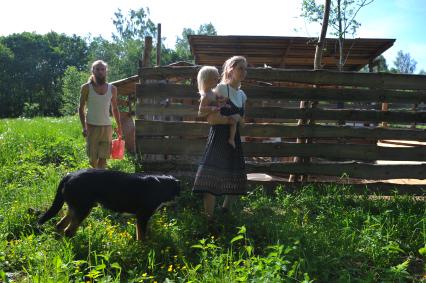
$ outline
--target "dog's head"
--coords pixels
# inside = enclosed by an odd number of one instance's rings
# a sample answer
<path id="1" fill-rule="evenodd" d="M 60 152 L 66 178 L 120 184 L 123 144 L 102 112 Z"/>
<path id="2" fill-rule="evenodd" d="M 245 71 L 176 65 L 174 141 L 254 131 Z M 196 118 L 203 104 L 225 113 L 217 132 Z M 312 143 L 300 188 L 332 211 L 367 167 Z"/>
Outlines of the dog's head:
<path id="1" fill-rule="evenodd" d="M 170 180 L 171 192 L 172 198 L 179 195 L 180 193 L 181 188 L 181 184 L 180 180 L 179 180 L 172 176 L 168 176 L 169 180 Z"/>
<path id="2" fill-rule="evenodd" d="M 159 183 L 159 185 L 161 188 L 163 199 L 164 197 L 163 202 L 167 202 L 172 200 L 177 196 L 180 194 L 181 185 L 179 180 L 172 176 L 168 175 L 163 175 L 161 176 L 155 176 L 155 178 Z"/>

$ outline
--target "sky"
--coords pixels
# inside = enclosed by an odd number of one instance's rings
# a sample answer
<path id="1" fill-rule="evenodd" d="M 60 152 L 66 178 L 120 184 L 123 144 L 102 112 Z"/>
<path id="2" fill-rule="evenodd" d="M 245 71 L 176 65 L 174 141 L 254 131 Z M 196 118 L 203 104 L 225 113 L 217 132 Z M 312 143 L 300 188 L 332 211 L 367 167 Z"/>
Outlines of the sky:
<path id="1" fill-rule="evenodd" d="M 43 34 L 53 31 L 70 35 L 76 34 L 83 37 L 90 36 L 94 37 L 99 35 L 110 40 L 112 33 L 116 31 L 112 21 L 115 12 L 120 9 L 125 16 L 132 9 L 149 8 L 149 18 L 155 23 L 161 23 L 162 37 L 166 39 L 165 43 L 167 47 L 173 48 L 177 37 L 181 35 L 183 28 L 191 28 L 196 31 L 201 24 L 212 23 L 219 35 L 307 36 L 314 37 L 318 36 L 320 29 L 320 24 L 310 24 L 300 17 L 301 7 L 301 0 L 268 0 L 258 1 L 236 0 L 217 0 L 213 1 L 195 0 L 115 0 L 75 0 L 71 1 L 55 0 L 4 0 L 1 6 L 0 13 L 0 36 L 6 36 L 13 33 L 20 33 L 25 31 Z M 393 63 L 399 50 L 410 53 L 411 58 L 417 61 L 416 74 L 422 69 L 426 71 L 426 36 L 424 28 L 426 28 L 426 0 L 375 0 L 373 3 L 361 9 L 357 16 L 357 20 L 362 24 L 355 37 L 372 38 L 390 38 L 397 39 L 393 46 L 384 53 L 388 66 L 393 68 Z"/>

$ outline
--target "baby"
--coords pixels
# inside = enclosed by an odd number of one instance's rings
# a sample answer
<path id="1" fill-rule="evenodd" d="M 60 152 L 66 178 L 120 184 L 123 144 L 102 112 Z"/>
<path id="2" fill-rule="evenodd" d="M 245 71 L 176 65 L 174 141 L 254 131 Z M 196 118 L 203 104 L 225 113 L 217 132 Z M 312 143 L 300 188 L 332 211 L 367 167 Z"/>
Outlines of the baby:
<path id="1" fill-rule="evenodd" d="M 220 77 L 218 70 L 212 66 L 205 66 L 200 69 L 197 76 L 197 80 L 199 93 L 201 97 L 200 105 L 198 115 L 201 116 L 206 116 L 212 113 L 220 114 L 229 118 L 227 120 L 230 127 L 230 135 L 228 139 L 228 143 L 235 149 L 235 137 L 238 120 L 240 122 L 241 116 L 235 112 L 235 110 L 232 106 L 232 104 L 226 103 L 224 97 L 219 96 L 214 92 L 213 88 L 215 88 Z"/>

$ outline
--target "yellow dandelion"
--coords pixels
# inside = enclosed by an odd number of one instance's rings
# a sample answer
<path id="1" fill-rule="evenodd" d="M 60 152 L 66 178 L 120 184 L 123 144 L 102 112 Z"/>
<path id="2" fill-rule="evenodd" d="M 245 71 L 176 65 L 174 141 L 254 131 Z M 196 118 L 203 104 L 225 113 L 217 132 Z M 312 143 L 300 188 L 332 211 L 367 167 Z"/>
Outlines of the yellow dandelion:
<path id="1" fill-rule="evenodd" d="M 169 265 L 168 270 L 168 272 L 172 272 L 173 270 L 173 265 Z"/>

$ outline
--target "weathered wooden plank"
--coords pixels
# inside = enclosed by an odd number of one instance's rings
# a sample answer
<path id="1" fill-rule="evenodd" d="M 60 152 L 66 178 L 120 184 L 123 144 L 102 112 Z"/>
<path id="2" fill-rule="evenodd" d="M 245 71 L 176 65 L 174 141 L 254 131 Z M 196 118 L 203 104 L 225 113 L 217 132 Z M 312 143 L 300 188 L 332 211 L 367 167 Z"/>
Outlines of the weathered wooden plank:
<path id="1" fill-rule="evenodd" d="M 293 193 L 299 191 L 304 187 L 315 187 L 316 191 L 327 193 L 330 187 L 344 187 L 345 192 L 357 194 L 377 194 L 377 196 L 373 196 L 371 197 L 389 196 L 393 196 L 395 191 L 399 194 L 418 196 L 426 196 L 426 185 L 399 184 L 390 182 L 377 181 L 375 182 L 361 183 L 352 180 L 359 180 L 357 179 L 339 179 L 339 182 L 333 181 L 334 177 L 329 181 L 310 181 L 299 183 L 301 182 L 288 182 L 287 179 L 280 178 L 278 179 L 273 176 L 271 181 L 261 181 L 253 179 L 248 179 L 248 191 L 261 188 L 267 192 L 265 193 L 272 193 L 279 185 L 282 192 Z M 172 174 L 191 183 L 194 181 L 197 166 L 193 165 L 188 171 L 184 171 L 185 167 L 173 167 L 169 166 L 165 170 L 163 166 L 155 166 L 161 164 L 146 164 L 145 162 L 146 167 L 141 168 L 145 172 L 161 174 Z"/>
<path id="2" fill-rule="evenodd" d="M 303 108 L 299 109 L 279 107 L 253 107 L 248 105 L 246 108 L 246 118 L 253 118 L 286 119 L 305 119 L 337 121 L 358 121 L 381 122 L 414 123 L 426 123 L 426 111 L 421 111 L 417 112 L 399 111 L 358 110 L 348 109 L 321 109 Z M 198 111 L 196 106 L 180 104 L 171 104 L 167 106 L 159 104 L 148 104 L 144 105 L 137 105 L 136 112 L 138 115 L 169 115 L 196 116 Z"/>
<path id="3" fill-rule="evenodd" d="M 330 181 L 326 182 L 327 181 L 322 182 L 310 181 L 301 183 L 297 182 L 279 181 L 274 180 L 265 182 L 266 181 L 248 180 L 249 190 L 255 188 L 262 187 L 267 193 L 271 193 L 279 186 L 284 191 L 289 193 L 298 192 L 304 187 L 313 187 L 318 191 L 326 193 L 330 187 L 340 187 L 344 186 L 346 192 L 354 194 L 367 194 L 376 195 L 376 197 L 380 198 L 380 196 L 394 196 L 396 192 L 401 195 L 422 196 L 426 196 L 426 185 L 413 185 L 399 184 L 384 182 L 374 182 L 362 184 L 356 183 L 338 183 Z M 193 178 L 196 176 L 192 172 L 188 172 L 189 178 Z"/>
<path id="4" fill-rule="evenodd" d="M 426 90 L 426 76 L 422 75 L 393 74 L 389 73 L 370 73 L 348 72 L 340 72 L 324 70 L 298 70 L 267 68 L 248 68 L 247 73 L 247 79 L 251 80 L 285 82 L 292 82 L 322 85 L 339 85 L 348 86 L 367 87 L 387 89 L 401 89 Z M 190 66 L 188 67 L 168 67 L 146 68 L 141 68 L 139 74 L 144 79 L 166 79 L 170 77 L 174 77 L 195 78 L 200 66 Z"/>
<path id="5" fill-rule="evenodd" d="M 391 111 L 363 110 L 341 109 L 323 109 L 313 108 L 296 109 L 276 107 L 257 107 L 252 109 L 247 108 L 246 116 L 252 118 L 292 119 L 320 120 L 339 121 L 341 120 L 346 121 L 353 121 L 388 122 L 409 123 L 413 122 L 424 123 L 426 122 L 426 112 L 420 112 L 412 113 L 404 111 Z"/>
<path id="6" fill-rule="evenodd" d="M 351 178 L 382 179 L 409 178 L 420 179 L 424 179 L 426 175 L 426 164 L 416 165 L 378 165 L 353 162 L 354 163 L 340 164 L 335 164 L 295 163 L 279 163 L 263 165 L 259 164 L 252 164 L 248 165 L 251 172 L 269 172 L 301 174 L 314 175 L 337 176 L 345 176 Z"/>
<path id="7" fill-rule="evenodd" d="M 410 140 L 426 141 L 426 130 L 412 129 L 369 128 L 365 128 L 345 126 L 327 126 L 315 125 L 295 126 L 288 125 L 264 123 L 266 124 L 255 124 L 247 123 L 244 127 L 240 127 L 241 136 L 260 137 L 307 138 L 354 138 L 377 139 Z M 143 120 L 135 120 L 136 130 L 136 135 L 151 136 L 165 135 L 172 136 L 207 136 L 210 125 L 204 122 L 171 122 Z"/>
<path id="8" fill-rule="evenodd" d="M 136 106 L 136 112 L 137 116 L 144 115 L 165 115 L 188 116 L 192 116 L 196 117 L 198 114 L 198 105 L 174 104 L 167 105 L 153 104 L 142 104 Z"/>
<path id="9" fill-rule="evenodd" d="M 277 163 L 273 162 L 263 163 L 246 162 L 246 173 L 268 173 L 272 175 L 275 173 L 318 175 L 329 176 L 344 176 L 350 178 L 380 179 L 382 180 L 389 179 L 404 178 L 425 179 L 426 175 L 426 164 L 416 165 L 378 165 L 354 162 L 348 163 L 330 163 L 326 164 L 320 163 Z M 180 162 L 168 161 L 166 162 L 143 162 L 142 165 L 145 171 L 150 171 L 169 172 L 178 171 L 195 172 L 198 164 L 192 164 Z"/>
<path id="10" fill-rule="evenodd" d="M 339 101 L 368 102 L 390 102 L 419 103 L 426 102 L 426 91 L 401 91 L 378 89 L 373 89 L 335 88 L 300 88 L 278 87 L 244 86 L 243 89 L 250 100 L 302 100 L 331 101 L 335 102 Z M 172 97 L 181 98 L 199 98 L 198 91 L 195 86 L 170 84 L 136 84 L 136 95 L 141 98 L 159 98 L 163 99 Z"/>
<path id="11" fill-rule="evenodd" d="M 426 151 L 423 147 L 403 148 L 380 147 L 375 145 L 343 144 L 307 144 L 285 143 L 270 143 L 248 142 L 243 144 L 243 148 L 245 156 L 250 157 L 282 157 L 287 156 L 316 157 L 330 159 L 336 158 L 349 160 L 353 159 L 358 160 L 383 160 L 406 161 L 426 161 Z M 206 138 L 185 139 L 169 138 L 143 138 L 139 137 L 137 141 L 140 150 L 142 154 L 159 154 L 182 155 L 191 155 L 198 156 L 202 154 L 205 148 Z"/>

